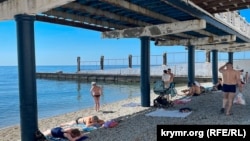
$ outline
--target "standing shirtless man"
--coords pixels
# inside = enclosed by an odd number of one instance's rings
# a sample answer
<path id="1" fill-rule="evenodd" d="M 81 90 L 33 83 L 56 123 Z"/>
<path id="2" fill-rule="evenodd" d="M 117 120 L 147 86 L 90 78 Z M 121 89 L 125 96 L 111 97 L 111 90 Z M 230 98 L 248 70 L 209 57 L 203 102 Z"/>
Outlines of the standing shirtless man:
<path id="1" fill-rule="evenodd" d="M 231 110 L 232 107 L 234 96 L 235 98 L 236 88 L 237 83 L 239 86 L 240 82 L 240 77 L 238 71 L 234 70 L 233 67 L 232 63 L 229 62 L 219 68 L 219 72 L 222 73 L 223 80 L 224 80 L 223 84 L 223 88 L 222 89 L 224 93 L 223 98 L 223 102 L 222 106 L 221 113 L 224 113 L 226 109 L 226 116 L 227 115 L 232 115 Z"/>

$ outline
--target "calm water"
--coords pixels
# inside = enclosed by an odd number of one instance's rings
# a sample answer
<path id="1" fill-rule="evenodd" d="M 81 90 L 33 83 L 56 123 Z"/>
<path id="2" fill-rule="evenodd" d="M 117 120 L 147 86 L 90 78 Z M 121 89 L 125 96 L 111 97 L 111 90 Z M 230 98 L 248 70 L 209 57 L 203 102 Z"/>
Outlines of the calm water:
<path id="1" fill-rule="evenodd" d="M 86 108 L 93 107 L 93 100 L 91 96 L 89 91 L 90 87 L 90 83 L 85 83 L 83 82 L 79 83 L 75 81 L 59 81 L 53 80 L 37 79 L 37 87 L 38 109 L 38 118 L 44 118 L 51 117 L 56 115 L 83 109 Z M 0 66 L 0 128 L 14 125 L 19 124 L 20 120 L 19 105 L 18 74 L 17 67 L 13 66 Z M 104 94 L 101 98 L 101 104 L 105 104 L 133 97 L 140 95 L 140 88 L 138 84 L 134 85 L 112 84 L 100 83 L 99 84 L 103 88 Z M 37 72 L 55 72 L 59 70 L 66 72 L 76 72 L 76 66 L 39 66 L 36 68 Z"/>

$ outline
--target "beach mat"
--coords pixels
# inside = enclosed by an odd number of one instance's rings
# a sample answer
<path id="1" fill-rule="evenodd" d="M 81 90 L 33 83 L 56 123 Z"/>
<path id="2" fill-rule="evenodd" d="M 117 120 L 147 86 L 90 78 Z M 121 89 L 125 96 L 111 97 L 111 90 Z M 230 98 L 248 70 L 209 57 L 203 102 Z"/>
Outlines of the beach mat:
<path id="1" fill-rule="evenodd" d="M 158 109 L 152 112 L 146 114 L 146 116 L 159 117 L 177 117 L 182 118 L 186 117 L 192 113 L 192 110 L 191 112 L 183 113 L 178 111 L 180 110 L 170 110 L 172 111 L 167 110 L 160 108 L 162 109 Z"/>
<path id="2" fill-rule="evenodd" d="M 90 132 L 99 128 L 101 127 L 91 126 L 87 127 L 85 124 L 81 123 L 79 124 L 75 124 L 70 127 L 77 128 L 81 131 L 88 132 Z"/>

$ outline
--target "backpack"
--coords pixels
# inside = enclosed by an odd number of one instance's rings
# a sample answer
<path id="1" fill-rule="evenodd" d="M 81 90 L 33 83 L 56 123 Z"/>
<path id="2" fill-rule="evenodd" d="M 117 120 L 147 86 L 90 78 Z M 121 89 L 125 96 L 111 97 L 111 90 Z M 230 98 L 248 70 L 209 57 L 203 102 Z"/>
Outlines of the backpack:
<path id="1" fill-rule="evenodd" d="M 154 82 L 153 89 L 154 93 L 159 94 L 164 94 L 166 91 L 164 84 L 164 81 L 160 80 L 158 80 Z"/>
<path id="2" fill-rule="evenodd" d="M 174 105 L 173 104 L 173 103 L 167 100 L 163 95 L 159 95 L 156 99 L 155 98 L 153 102 L 154 106 L 154 107 L 163 108 L 167 108 Z"/>

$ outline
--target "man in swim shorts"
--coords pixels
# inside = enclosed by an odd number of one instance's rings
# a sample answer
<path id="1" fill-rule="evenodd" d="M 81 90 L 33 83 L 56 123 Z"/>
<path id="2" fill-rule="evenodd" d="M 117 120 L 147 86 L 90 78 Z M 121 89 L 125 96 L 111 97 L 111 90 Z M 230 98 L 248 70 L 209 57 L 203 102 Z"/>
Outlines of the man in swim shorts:
<path id="1" fill-rule="evenodd" d="M 231 62 L 229 62 L 219 68 L 219 72 L 222 73 L 223 80 L 224 80 L 223 84 L 223 88 L 222 89 L 224 93 L 223 95 L 223 99 L 222 103 L 221 113 L 224 113 L 226 109 L 226 115 L 232 115 L 231 108 L 232 108 L 233 100 L 235 96 L 236 90 L 236 85 L 240 83 L 240 76 L 238 72 L 239 71 L 234 70 Z"/>

